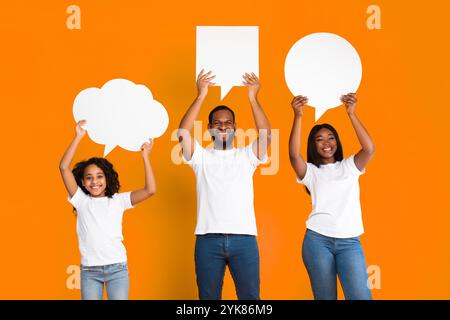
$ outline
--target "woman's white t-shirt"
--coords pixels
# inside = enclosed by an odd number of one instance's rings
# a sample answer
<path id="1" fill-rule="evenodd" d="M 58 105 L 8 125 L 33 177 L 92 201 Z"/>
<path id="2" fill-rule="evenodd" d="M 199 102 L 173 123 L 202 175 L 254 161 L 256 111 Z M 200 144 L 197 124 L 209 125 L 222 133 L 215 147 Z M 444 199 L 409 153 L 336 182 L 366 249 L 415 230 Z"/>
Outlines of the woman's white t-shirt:
<path id="1" fill-rule="evenodd" d="M 195 148 L 191 159 L 187 161 L 183 156 L 184 161 L 192 167 L 196 176 L 197 202 L 197 223 L 195 234 L 200 235 L 210 233 L 223 233 L 257 235 L 257 230 L 254 210 L 253 175 L 258 165 L 267 162 L 267 155 L 261 161 L 257 158 L 252 149 L 252 143 L 244 148 L 235 148 L 227 150 L 220 150 L 204 148 L 195 140 Z"/>
<path id="2" fill-rule="evenodd" d="M 123 212 L 128 209 L 133 207 L 131 200 L 131 192 L 119 193 L 114 194 L 111 198 L 107 197 L 92 197 L 84 193 L 79 186 L 72 198 L 68 198 L 69 202 L 77 209 L 77 233 L 82 265 L 89 266 L 98 266 L 119 263 L 127 261 L 126 250 L 123 244 L 122 225 Z"/>
<path id="3" fill-rule="evenodd" d="M 365 170 L 361 171 L 357 168 L 354 162 L 354 155 L 344 159 L 344 160 L 318 167 L 311 163 L 307 163 L 307 168 L 305 176 L 302 180 L 297 177 L 297 182 L 305 185 L 309 190 L 311 194 L 312 204 L 312 211 L 306 222 L 307 228 L 326 236 L 337 238 L 347 238 L 359 236 L 364 233 L 360 202 L 359 180 L 359 176 L 363 174 Z"/>

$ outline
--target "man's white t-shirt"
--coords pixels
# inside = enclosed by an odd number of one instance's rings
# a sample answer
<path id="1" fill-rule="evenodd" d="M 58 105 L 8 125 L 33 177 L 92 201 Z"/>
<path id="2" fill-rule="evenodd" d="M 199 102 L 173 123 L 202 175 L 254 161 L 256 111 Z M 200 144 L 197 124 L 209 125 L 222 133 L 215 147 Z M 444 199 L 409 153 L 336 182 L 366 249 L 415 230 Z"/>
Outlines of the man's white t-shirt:
<path id="1" fill-rule="evenodd" d="M 243 148 L 235 148 L 227 150 L 217 150 L 213 148 L 204 148 L 195 140 L 195 148 L 192 157 L 188 162 L 183 156 L 184 161 L 193 168 L 196 176 L 197 202 L 197 223 L 195 234 L 200 235 L 210 233 L 221 233 L 257 235 L 257 230 L 254 210 L 253 175 L 258 165 L 267 162 L 267 154 L 261 161 L 257 158 L 252 149 L 252 143 Z"/>
<path id="2" fill-rule="evenodd" d="M 354 162 L 354 155 L 344 159 L 344 160 L 318 167 L 311 163 L 307 163 L 307 171 L 302 181 L 297 176 L 297 182 L 305 185 L 311 193 L 312 205 L 312 211 L 306 222 L 307 228 L 326 236 L 337 238 L 345 238 L 356 237 L 364 233 L 360 202 L 359 180 L 359 176 L 363 174 L 365 170 L 361 171 L 357 168 Z"/>
<path id="3" fill-rule="evenodd" d="M 123 212 L 128 209 L 133 207 L 131 201 L 131 192 L 119 193 L 114 194 L 111 198 L 105 197 L 92 197 L 84 193 L 80 186 L 72 198 L 68 198 L 69 202 L 77 209 L 77 231 L 79 247 L 81 258 L 81 264 L 87 266 L 98 266 L 119 263 L 127 261 L 126 250 L 123 244 L 122 225 Z"/>

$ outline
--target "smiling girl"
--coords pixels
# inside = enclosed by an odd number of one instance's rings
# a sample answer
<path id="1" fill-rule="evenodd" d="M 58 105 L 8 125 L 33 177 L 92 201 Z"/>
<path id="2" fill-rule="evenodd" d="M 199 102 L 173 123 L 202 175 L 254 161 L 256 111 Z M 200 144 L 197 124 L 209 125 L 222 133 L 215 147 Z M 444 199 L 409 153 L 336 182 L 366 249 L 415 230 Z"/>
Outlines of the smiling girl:
<path id="1" fill-rule="evenodd" d="M 312 288 L 315 299 L 337 299 L 337 276 L 339 277 L 346 299 L 371 299 L 371 293 L 367 283 L 367 275 L 365 259 L 359 237 L 364 232 L 362 220 L 359 193 L 359 176 L 365 172 L 365 168 L 374 153 L 374 145 L 368 133 L 356 115 L 355 110 L 357 99 L 355 94 L 351 93 L 341 97 L 341 101 L 345 104 L 347 113 L 361 145 L 361 151 L 344 159 L 342 147 L 338 134 L 330 124 L 315 125 L 308 136 L 307 155 L 307 163 L 300 153 L 300 143 L 301 121 L 303 113 L 303 107 L 309 100 L 303 96 L 298 96 L 293 99 L 292 106 L 294 113 L 294 120 L 290 137 L 289 148 L 291 164 L 297 176 L 297 181 L 305 186 L 312 199 L 312 211 L 307 220 L 307 230 L 303 241 L 302 254 L 304 263 L 309 275 Z"/>
<path id="2" fill-rule="evenodd" d="M 69 194 L 68 200 L 75 207 L 77 214 L 77 232 L 81 261 L 81 294 L 83 300 L 97 300 L 102 299 L 105 285 L 107 291 L 108 299 L 114 300 L 121 299 L 128 299 L 129 280 L 126 250 L 123 244 L 122 225 L 123 211 L 132 208 L 138 203 L 152 196 L 156 190 L 156 185 L 149 158 L 152 147 L 152 142 L 143 144 L 141 148 L 145 172 L 145 187 L 136 191 L 119 193 L 120 184 L 118 179 L 118 175 L 109 161 L 103 158 L 93 158 L 77 163 L 72 171 L 70 166 L 76 150 L 86 131 L 83 127 L 87 122 L 83 120 L 77 123 L 75 137 L 62 157 L 60 164 L 60 171 L 65 186 Z"/>

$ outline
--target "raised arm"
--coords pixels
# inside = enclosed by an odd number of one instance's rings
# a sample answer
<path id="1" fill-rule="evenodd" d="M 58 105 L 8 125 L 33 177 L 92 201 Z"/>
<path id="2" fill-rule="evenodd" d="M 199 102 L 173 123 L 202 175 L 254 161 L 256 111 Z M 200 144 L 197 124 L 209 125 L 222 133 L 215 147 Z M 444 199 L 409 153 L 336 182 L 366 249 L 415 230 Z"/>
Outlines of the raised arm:
<path id="1" fill-rule="evenodd" d="M 82 120 L 77 123 L 76 128 L 76 134 L 69 146 L 64 153 L 59 166 L 61 175 L 66 189 L 71 197 L 74 195 L 78 187 L 74 176 L 70 167 L 72 161 L 75 154 L 77 148 L 79 144 L 86 132 L 86 131 L 82 126 L 86 124 L 86 120 Z"/>
<path id="2" fill-rule="evenodd" d="M 147 142 L 143 144 L 141 148 L 141 152 L 144 164 L 145 178 L 145 184 L 144 188 L 137 190 L 131 192 L 131 202 L 133 206 L 140 202 L 144 201 L 156 193 L 156 184 L 155 179 L 149 158 L 153 145 L 153 139 L 151 142 Z"/>
<path id="3" fill-rule="evenodd" d="M 194 121 L 196 120 L 201 107 L 207 95 L 208 91 L 208 87 L 214 85 L 211 81 L 215 78 L 210 71 L 205 74 L 203 69 L 197 77 L 197 89 L 198 93 L 196 98 L 188 109 L 181 121 L 178 129 L 177 136 L 181 145 L 184 158 L 190 160 L 194 151 L 195 146 L 193 137 L 191 135 L 191 131 L 194 125 Z"/>
<path id="4" fill-rule="evenodd" d="M 293 98 L 291 103 L 294 113 L 294 118 L 289 140 L 289 150 L 290 162 L 292 167 L 296 173 L 298 178 L 303 179 L 306 173 L 307 167 L 306 161 L 304 159 L 301 155 L 300 151 L 301 141 L 301 124 L 303 113 L 303 106 L 308 102 L 308 98 L 300 95 Z"/>
<path id="5" fill-rule="evenodd" d="M 257 140 L 253 145 L 253 151 L 256 156 L 260 160 L 264 158 L 267 153 L 267 149 L 270 144 L 271 140 L 271 127 L 269 121 L 262 108 L 258 100 L 258 94 L 260 87 L 260 82 L 257 76 L 253 73 L 249 74 L 245 73 L 243 77 L 244 81 L 243 80 L 244 85 L 248 87 L 248 96 L 252 111 L 256 127 L 258 131 L 258 136 Z"/>
<path id="6" fill-rule="evenodd" d="M 375 150 L 374 148 L 374 144 L 369 134 L 364 126 L 356 115 L 355 110 L 357 103 L 357 98 L 354 92 L 349 94 L 341 96 L 341 100 L 344 104 L 346 106 L 346 110 L 357 136 L 362 149 L 355 155 L 354 160 L 356 167 L 361 171 L 363 170 L 373 156 Z"/>

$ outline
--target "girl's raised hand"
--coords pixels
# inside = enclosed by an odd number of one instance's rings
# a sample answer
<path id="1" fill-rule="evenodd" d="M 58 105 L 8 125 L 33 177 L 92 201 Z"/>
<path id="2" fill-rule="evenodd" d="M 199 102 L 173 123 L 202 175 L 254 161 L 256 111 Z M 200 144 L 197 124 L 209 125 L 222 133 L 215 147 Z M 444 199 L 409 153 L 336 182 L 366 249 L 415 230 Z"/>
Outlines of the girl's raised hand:
<path id="1" fill-rule="evenodd" d="M 355 93 L 349 93 L 341 96 L 340 99 L 342 103 L 346 106 L 346 110 L 348 114 L 353 114 L 355 110 L 357 103 L 357 98 Z"/>
<path id="2" fill-rule="evenodd" d="M 76 130 L 76 136 L 80 138 L 81 138 L 85 135 L 86 131 L 87 130 L 83 127 L 86 125 L 87 121 L 85 120 L 80 120 L 76 125 L 75 132 Z"/>
<path id="3" fill-rule="evenodd" d="M 303 106 L 308 103 L 308 98 L 305 96 L 299 95 L 295 97 L 294 98 L 291 103 L 291 105 L 294 111 L 294 114 L 298 116 L 302 116 L 303 114 Z"/>
<path id="4" fill-rule="evenodd" d="M 153 145 L 153 139 L 149 139 L 149 142 L 145 142 L 141 147 L 141 153 L 144 158 L 147 158 L 149 155 L 152 149 Z"/>

